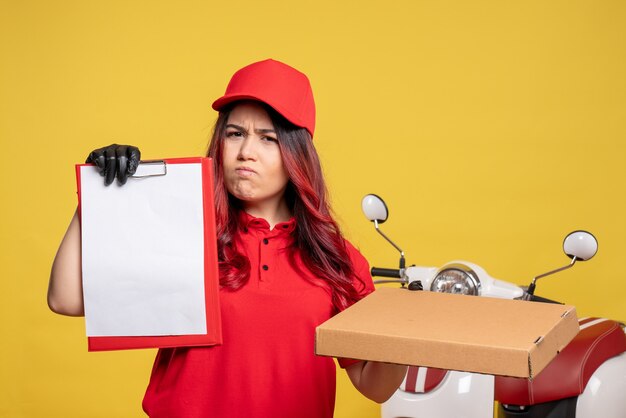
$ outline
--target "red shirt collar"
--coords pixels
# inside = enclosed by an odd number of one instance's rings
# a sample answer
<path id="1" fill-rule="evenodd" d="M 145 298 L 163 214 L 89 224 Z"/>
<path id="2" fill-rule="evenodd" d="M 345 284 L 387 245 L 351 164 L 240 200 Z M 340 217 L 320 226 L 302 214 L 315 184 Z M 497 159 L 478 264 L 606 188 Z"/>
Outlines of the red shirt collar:
<path id="1" fill-rule="evenodd" d="M 248 230 L 255 230 L 259 231 L 270 232 L 270 225 L 265 219 L 255 217 L 242 210 L 239 213 L 239 223 L 240 227 L 244 232 L 248 232 Z M 275 225 L 271 232 L 276 235 L 283 234 L 290 234 L 295 230 L 296 224 L 295 218 L 291 217 L 288 221 L 279 223 Z"/>

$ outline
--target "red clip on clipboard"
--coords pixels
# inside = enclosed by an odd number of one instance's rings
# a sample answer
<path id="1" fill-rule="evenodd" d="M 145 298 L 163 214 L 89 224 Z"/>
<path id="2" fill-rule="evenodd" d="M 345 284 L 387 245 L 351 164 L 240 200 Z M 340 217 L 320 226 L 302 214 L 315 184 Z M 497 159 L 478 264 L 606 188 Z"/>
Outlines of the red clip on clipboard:
<path id="1" fill-rule="evenodd" d="M 217 345 L 222 343 L 219 297 L 219 284 L 213 190 L 213 171 L 211 158 L 191 158 L 167 159 L 157 162 L 142 162 L 134 178 L 129 178 L 126 185 L 121 187 L 115 184 L 104 188 L 102 179 L 91 164 L 78 164 L 76 169 L 82 236 L 83 287 L 85 298 L 85 312 L 89 351 Z M 137 249 L 136 242 L 142 242 L 142 230 L 148 232 L 143 257 L 136 256 L 145 266 L 138 266 L 133 254 Z M 141 175 L 145 163 L 157 165 L 159 172 Z M 179 236 L 179 231 L 187 231 L 194 238 L 187 244 L 185 235 Z M 171 189 L 172 197 L 163 196 L 162 190 Z M 130 225 L 124 223 L 133 218 L 131 212 L 135 212 L 135 221 Z M 105 277 L 109 268 L 113 270 L 109 275 L 114 277 Z M 118 275 L 130 277 L 117 280 Z M 178 246 L 176 239 L 184 239 Z M 121 269 L 121 273 L 116 274 L 114 269 Z M 100 297 L 110 293 L 113 297 Z M 131 210 L 123 209 L 125 203 Z M 153 287 L 160 288 L 153 293 Z M 183 226 L 176 224 L 177 219 Z"/>

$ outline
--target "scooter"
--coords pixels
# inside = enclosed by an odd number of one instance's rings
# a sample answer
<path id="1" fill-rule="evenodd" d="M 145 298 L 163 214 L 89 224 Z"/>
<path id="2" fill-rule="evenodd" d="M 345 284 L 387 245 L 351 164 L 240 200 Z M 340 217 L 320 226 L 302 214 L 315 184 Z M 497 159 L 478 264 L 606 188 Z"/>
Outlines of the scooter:
<path id="1" fill-rule="evenodd" d="M 605 318 L 579 318 L 580 332 L 544 370 L 532 380 L 448 370 L 411 366 L 402 384 L 392 397 L 382 405 L 382 418 L 494 418 L 494 400 L 498 403 L 497 418 L 626 418 L 626 337 L 624 324 Z M 399 269 L 371 267 L 372 276 L 387 277 L 374 283 L 397 283 L 408 290 L 444 292 L 462 295 L 524 300 L 531 302 L 559 303 L 534 295 L 538 279 L 573 267 L 577 261 L 587 261 L 596 254 L 598 246 L 595 236 L 585 231 L 575 231 L 567 235 L 563 244 L 564 253 L 572 259 L 569 264 L 535 277 L 527 288 L 493 278 L 479 265 L 459 260 L 450 262 L 441 267 L 406 266 L 404 252 L 380 230 L 380 225 L 387 220 L 389 212 L 385 202 L 378 196 L 370 194 L 362 199 L 362 208 L 367 219 L 374 223 L 376 231 L 400 253 Z"/>

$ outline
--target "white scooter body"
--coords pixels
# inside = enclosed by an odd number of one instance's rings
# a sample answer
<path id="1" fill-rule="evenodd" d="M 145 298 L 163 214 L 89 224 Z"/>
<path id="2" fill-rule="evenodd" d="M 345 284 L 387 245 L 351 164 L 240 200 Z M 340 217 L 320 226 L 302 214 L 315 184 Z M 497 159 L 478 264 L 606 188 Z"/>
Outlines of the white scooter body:
<path id="1" fill-rule="evenodd" d="M 593 417 L 612 418 L 624 418 L 626 415 L 626 352 L 609 359 L 600 366 L 592 376 L 587 385 L 583 393 L 578 397 L 577 404 L 576 418 L 589 418 Z"/>
<path id="2" fill-rule="evenodd" d="M 494 413 L 494 376 L 466 372 L 450 371 L 439 386 L 435 389 L 427 393 L 412 393 L 398 389 L 388 401 L 382 404 L 381 410 L 383 418 L 401 417 L 412 418 L 492 418 Z"/>
<path id="3" fill-rule="evenodd" d="M 382 418 L 492 418 L 494 414 L 494 388 L 495 380 L 493 376 L 466 372 L 449 371 L 443 381 L 434 389 L 426 393 L 415 393 L 398 389 L 390 399 L 382 404 Z M 592 376 L 582 394 L 578 397 L 576 418 L 626 418 L 626 352 L 608 360 L 600 366 Z M 424 291 L 429 291 L 434 278 L 439 271 L 452 264 L 469 266 L 481 279 L 481 296 L 509 299 L 520 299 L 524 294 L 524 290 L 518 286 L 490 277 L 480 266 L 464 261 L 453 261 L 440 269 L 433 267 L 408 267 L 405 272 L 409 282 L 421 280 Z"/>

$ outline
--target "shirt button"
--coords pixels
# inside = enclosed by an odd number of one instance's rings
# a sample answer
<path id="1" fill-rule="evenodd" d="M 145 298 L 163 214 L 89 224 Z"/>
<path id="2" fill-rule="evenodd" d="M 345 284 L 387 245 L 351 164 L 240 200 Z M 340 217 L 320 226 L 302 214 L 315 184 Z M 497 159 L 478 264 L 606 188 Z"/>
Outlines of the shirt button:
<path id="1" fill-rule="evenodd" d="M 263 265 L 262 268 L 262 269 L 266 271 L 270 268 L 266 265 Z"/>
<path id="2" fill-rule="evenodd" d="M 264 238 L 263 240 L 263 244 L 267 245 L 269 241 L 267 238 Z"/>

